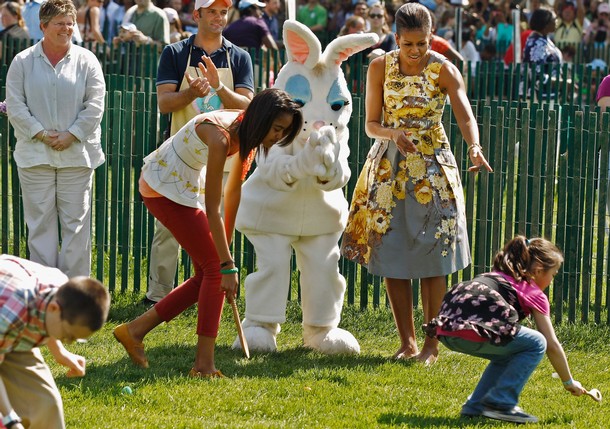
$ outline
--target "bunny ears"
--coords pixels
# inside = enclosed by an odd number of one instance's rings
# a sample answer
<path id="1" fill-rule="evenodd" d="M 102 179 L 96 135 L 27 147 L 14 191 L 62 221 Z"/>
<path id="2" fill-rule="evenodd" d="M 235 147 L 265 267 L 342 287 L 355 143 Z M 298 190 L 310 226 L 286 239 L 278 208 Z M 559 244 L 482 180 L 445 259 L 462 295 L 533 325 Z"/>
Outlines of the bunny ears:
<path id="1" fill-rule="evenodd" d="M 323 62 L 328 64 L 333 63 L 338 66 L 350 56 L 371 46 L 378 42 L 378 36 L 373 33 L 364 33 L 341 36 L 335 39 L 328 45 L 323 54 L 320 42 L 313 32 L 306 26 L 294 20 L 288 20 L 284 22 L 283 33 L 283 38 L 287 53 L 287 57 L 288 61 L 294 61 L 302 64 L 310 69 L 320 62 Z"/>

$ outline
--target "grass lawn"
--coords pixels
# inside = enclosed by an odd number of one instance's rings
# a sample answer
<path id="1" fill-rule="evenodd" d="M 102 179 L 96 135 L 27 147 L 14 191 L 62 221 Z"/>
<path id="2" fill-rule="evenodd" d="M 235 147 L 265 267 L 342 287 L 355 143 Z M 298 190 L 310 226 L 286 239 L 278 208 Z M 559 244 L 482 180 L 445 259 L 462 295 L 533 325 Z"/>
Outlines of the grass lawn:
<path id="1" fill-rule="evenodd" d="M 67 346 L 71 350 L 88 358 L 88 373 L 83 379 L 66 379 L 64 369 L 57 366 L 46 352 L 62 394 L 68 428 L 262 428 L 498 428 L 515 426 L 482 418 L 467 420 L 459 417 L 460 407 L 475 385 L 486 363 L 482 360 L 454 353 L 442 347 L 439 361 L 429 368 L 414 362 L 391 361 L 390 357 L 398 347 L 398 339 L 389 309 L 361 311 L 351 307 L 344 309 L 342 325 L 359 339 L 362 351 L 359 356 L 325 356 L 302 347 L 299 306 L 289 304 L 288 319 L 278 337 L 278 354 L 254 354 L 249 361 L 230 347 L 236 334 L 232 320 L 230 307 L 226 304 L 217 345 L 217 365 L 229 378 L 212 380 L 191 379 L 186 376 L 194 359 L 196 311 L 193 307 L 169 324 L 161 325 L 147 336 L 145 344 L 151 368 L 145 370 L 135 367 L 111 334 L 117 324 L 134 318 L 145 310 L 136 296 L 115 296 L 108 323 L 86 343 Z M 539 417 L 541 423 L 528 426 L 534 428 L 608 428 L 610 420 L 610 411 L 606 403 L 599 404 L 587 397 L 572 397 L 552 375 L 553 369 L 545 358 L 523 391 L 520 405 L 527 411 Z M 566 350 L 574 377 L 588 387 L 596 387 L 610 396 L 610 329 L 588 325 L 565 325 L 556 331 Z M 131 386 L 132 394 L 121 393 L 124 386 Z"/>

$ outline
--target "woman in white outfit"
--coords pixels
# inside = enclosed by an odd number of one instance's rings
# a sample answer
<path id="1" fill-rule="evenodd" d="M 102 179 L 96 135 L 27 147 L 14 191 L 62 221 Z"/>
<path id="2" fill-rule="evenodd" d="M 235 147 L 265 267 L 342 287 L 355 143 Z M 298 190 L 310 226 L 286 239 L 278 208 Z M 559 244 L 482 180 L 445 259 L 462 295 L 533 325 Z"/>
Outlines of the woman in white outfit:
<path id="1" fill-rule="evenodd" d="M 70 277 L 81 275 L 89 276 L 91 265 L 91 231 L 90 224 L 92 179 L 94 169 L 105 161 L 100 142 L 101 132 L 100 125 L 104 110 L 105 83 L 102 69 L 94 53 L 71 42 L 76 22 L 76 10 L 71 0 L 50 0 L 42 4 L 40 11 L 40 22 L 44 37 L 36 44 L 18 54 L 11 63 L 6 79 L 7 112 L 17 140 L 14 156 L 17 165 L 23 201 L 24 216 L 29 231 L 28 242 L 31 260 L 52 267 L 58 268 Z"/>

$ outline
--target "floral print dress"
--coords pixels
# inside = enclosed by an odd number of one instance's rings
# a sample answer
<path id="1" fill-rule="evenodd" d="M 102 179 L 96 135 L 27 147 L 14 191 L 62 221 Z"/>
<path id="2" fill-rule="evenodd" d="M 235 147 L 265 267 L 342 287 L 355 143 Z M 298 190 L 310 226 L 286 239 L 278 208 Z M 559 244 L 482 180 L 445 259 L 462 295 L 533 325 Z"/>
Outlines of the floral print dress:
<path id="1" fill-rule="evenodd" d="M 399 71 L 398 50 L 385 55 L 385 68 L 383 125 L 411 132 L 410 138 L 417 146 L 419 152 L 401 155 L 394 142 L 387 140 L 376 140 L 370 151 L 355 188 L 346 229 L 343 236 L 341 249 L 343 256 L 366 266 L 370 273 L 392 278 L 411 279 L 446 275 L 466 267 L 470 262 L 463 193 L 458 168 L 441 121 L 446 95 L 439 89 L 438 78 L 445 57 L 432 51 L 428 63 L 419 75 L 404 75 Z"/>

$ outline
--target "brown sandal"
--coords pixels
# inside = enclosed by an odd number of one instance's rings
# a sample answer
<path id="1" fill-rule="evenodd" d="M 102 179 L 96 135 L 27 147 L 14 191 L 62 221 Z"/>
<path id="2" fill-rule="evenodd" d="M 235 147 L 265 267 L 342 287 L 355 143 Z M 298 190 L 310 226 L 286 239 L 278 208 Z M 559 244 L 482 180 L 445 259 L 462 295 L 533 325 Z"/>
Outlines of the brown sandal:
<path id="1" fill-rule="evenodd" d="M 192 368 L 189 373 L 188 376 L 192 378 L 212 379 L 219 378 L 225 378 L 227 377 L 223 375 L 220 370 L 216 370 L 215 372 L 211 373 L 203 373 L 199 371 L 198 371 L 194 368 Z"/>
<path id="2" fill-rule="evenodd" d="M 127 324 L 120 324 L 114 329 L 113 334 L 117 341 L 121 343 L 127 352 L 133 363 L 143 368 L 148 368 L 149 366 L 144 350 L 144 345 L 142 342 L 138 342 L 133 339 L 128 330 Z"/>

